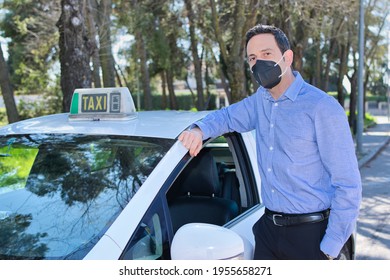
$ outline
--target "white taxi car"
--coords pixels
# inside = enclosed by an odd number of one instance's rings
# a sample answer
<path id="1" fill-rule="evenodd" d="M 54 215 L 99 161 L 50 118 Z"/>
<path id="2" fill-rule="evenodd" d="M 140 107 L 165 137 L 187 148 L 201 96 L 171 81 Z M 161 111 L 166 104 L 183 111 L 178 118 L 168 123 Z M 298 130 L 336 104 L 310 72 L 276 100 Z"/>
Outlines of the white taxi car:
<path id="1" fill-rule="evenodd" d="M 204 117 L 209 112 L 159 111 L 136 112 L 132 98 L 127 88 L 102 88 L 98 89 L 78 89 L 74 92 L 70 113 L 52 115 L 26 120 L 0 128 L 0 259 L 225 259 L 252 259 L 254 244 L 252 226 L 265 211 L 260 198 L 260 180 L 257 167 L 254 133 L 231 133 L 204 142 L 204 147 L 197 157 L 191 158 L 177 137 L 194 122 Z M 352 238 L 343 250 L 344 258 L 354 258 L 354 242 Z"/>

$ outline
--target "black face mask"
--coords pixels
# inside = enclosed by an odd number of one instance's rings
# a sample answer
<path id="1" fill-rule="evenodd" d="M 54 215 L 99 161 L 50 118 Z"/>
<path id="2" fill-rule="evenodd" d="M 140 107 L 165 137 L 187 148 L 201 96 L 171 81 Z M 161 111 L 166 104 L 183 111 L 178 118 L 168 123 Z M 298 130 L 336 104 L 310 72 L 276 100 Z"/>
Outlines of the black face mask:
<path id="1" fill-rule="evenodd" d="M 266 60 L 257 60 L 255 65 L 252 66 L 251 70 L 253 75 L 255 79 L 258 83 L 260 85 L 267 89 L 270 89 L 274 87 L 280 83 L 281 79 L 281 76 L 285 73 L 282 73 L 281 69 L 277 62 Z"/>

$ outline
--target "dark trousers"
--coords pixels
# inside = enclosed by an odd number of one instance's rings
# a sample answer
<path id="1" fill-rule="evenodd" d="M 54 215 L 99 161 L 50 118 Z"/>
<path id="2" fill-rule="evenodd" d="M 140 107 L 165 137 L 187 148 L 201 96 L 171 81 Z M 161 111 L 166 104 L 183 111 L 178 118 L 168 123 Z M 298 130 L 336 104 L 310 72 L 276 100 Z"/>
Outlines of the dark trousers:
<path id="1" fill-rule="evenodd" d="M 320 222 L 296 225 L 292 226 L 280 226 L 274 225 L 273 221 L 263 215 L 255 224 L 253 227 L 253 231 L 255 239 L 255 246 L 254 259 L 261 260 L 326 260 L 327 258 L 324 253 L 320 250 L 320 243 L 325 233 L 328 221 L 328 218 Z"/>

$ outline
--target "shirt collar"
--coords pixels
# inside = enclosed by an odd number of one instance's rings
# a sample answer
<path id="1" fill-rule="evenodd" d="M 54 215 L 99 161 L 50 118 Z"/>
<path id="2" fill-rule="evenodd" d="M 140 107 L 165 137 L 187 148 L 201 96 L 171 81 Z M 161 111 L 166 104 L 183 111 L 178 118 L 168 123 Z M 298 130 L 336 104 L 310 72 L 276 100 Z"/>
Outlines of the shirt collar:
<path id="1" fill-rule="evenodd" d="M 294 82 L 290 85 L 286 91 L 285 90 L 284 96 L 288 98 L 292 101 L 295 101 L 297 97 L 304 82 L 303 78 L 302 77 L 299 72 L 295 71 L 293 71 L 295 78 Z"/>
<path id="2" fill-rule="evenodd" d="M 295 101 L 297 97 L 304 82 L 303 78 L 302 77 L 299 72 L 295 71 L 293 71 L 295 78 L 294 82 L 293 82 L 279 99 L 281 100 L 287 98 L 291 100 L 291 101 Z M 268 90 L 260 86 L 258 90 L 258 92 L 259 90 L 265 99 L 274 101 L 273 97 L 272 96 Z"/>

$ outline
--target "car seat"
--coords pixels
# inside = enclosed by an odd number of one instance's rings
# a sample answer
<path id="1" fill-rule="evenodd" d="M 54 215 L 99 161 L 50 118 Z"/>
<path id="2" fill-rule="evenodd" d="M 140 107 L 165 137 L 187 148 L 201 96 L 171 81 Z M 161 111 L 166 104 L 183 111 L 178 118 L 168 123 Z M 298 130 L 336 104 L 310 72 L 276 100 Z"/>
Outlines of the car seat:
<path id="1" fill-rule="evenodd" d="M 238 215 L 239 208 L 236 202 L 230 199 L 219 197 L 221 194 L 221 186 L 216 163 L 210 151 L 204 148 L 197 156 L 193 158 L 180 175 L 169 191 L 175 195 L 168 201 L 174 232 L 184 224 L 196 222 L 213 224 L 218 225 L 223 225 Z"/>

